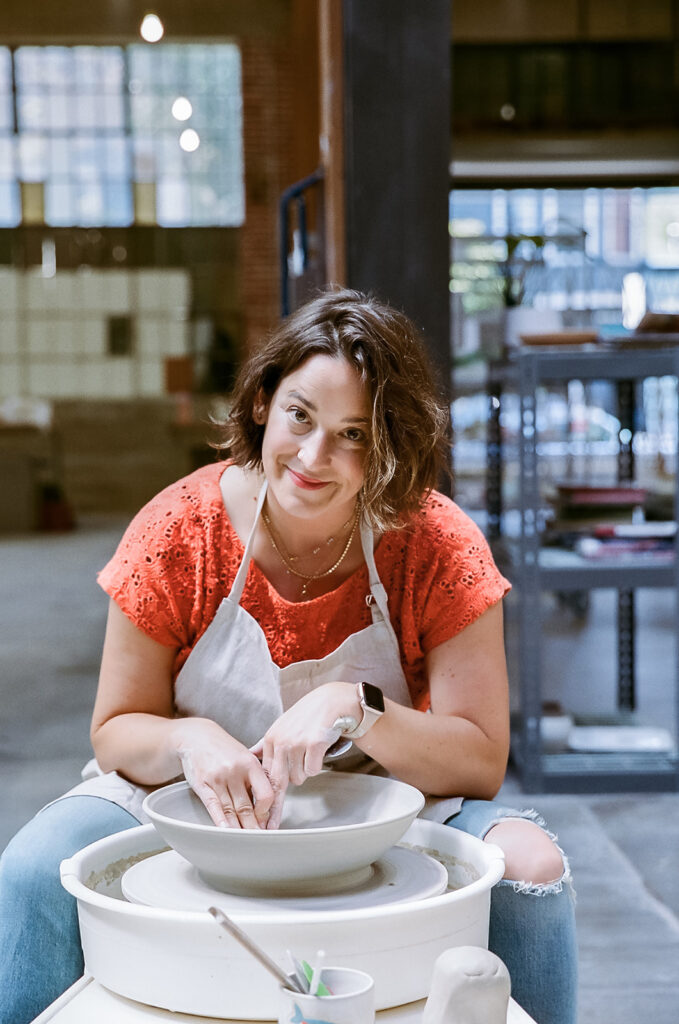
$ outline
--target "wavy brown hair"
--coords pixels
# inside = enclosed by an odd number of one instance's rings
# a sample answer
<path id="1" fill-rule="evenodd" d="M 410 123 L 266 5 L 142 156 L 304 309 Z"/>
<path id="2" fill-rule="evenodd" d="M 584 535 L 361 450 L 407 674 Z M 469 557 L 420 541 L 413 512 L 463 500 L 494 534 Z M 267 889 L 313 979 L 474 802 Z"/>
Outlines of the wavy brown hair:
<path id="1" fill-rule="evenodd" d="M 261 469 L 264 426 L 254 421 L 254 406 L 269 402 L 283 379 L 316 353 L 344 358 L 353 366 L 368 389 L 373 412 L 361 499 L 365 516 L 372 528 L 381 531 L 402 525 L 437 484 L 441 473 L 448 469 L 447 412 L 437 395 L 422 337 L 412 322 L 402 313 L 356 290 L 328 290 L 303 306 L 277 326 L 263 345 L 248 358 L 236 379 L 230 412 L 221 426 L 223 435 L 216 445 L 242 467 Z"/>

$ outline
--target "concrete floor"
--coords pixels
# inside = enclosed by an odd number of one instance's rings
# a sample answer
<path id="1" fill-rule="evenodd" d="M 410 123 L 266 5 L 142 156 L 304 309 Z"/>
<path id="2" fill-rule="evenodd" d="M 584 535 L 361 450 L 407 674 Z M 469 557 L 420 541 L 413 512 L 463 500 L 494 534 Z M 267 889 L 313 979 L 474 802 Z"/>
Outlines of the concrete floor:
<path id="1" fill-rule="evenodd" d="M 78 780 L 80 767 L 90 755 L 88 730 L 104 628 L 107 599 L 96 585 L 95 574 L 113 551 L 125 524 L 121 521 L 94 519 L 82 522 L 73 534 L 0 538 L 0 762 L 3 784 L 0 790 L 0 849 L 35 810 Z M 679 1024 L 679 796 L 663 794 L 567 796 L 541 795 L 524 796 L 510 773 L 501 795 L 514 805 L 533 806 L 544 815 L 570 857 L 576 883 L 580 957 L 580 1024 Z M 611 603 L 604 597 L 594 601 L 586 621 L 573 620 L 554 607 L 546 608 L 545 630 L 550 696 L 566 697 L 567 707 L 602 701 L 601 693 L 612 689 L 613 670 L 601 653 L 613 649 L 610 634 Z M 640 592 L 639 619 L 644 633 L 640 655 L 644 708 L 658 710 L 668 703 L 674 672 L 672 601 L 666 592 Z M 509 610 L 509 649 L 512 654 L 511 603 Z"/>

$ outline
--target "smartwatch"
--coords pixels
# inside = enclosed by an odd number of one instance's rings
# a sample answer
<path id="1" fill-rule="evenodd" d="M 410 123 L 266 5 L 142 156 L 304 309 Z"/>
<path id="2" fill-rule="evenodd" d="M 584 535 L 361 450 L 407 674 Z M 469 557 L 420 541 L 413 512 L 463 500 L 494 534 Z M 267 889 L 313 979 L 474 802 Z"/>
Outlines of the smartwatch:
<path id="1" fill-rule="evenodd" d="M 342 737 L 353 740 L 362 737 L 384 713 L 385 709 L 384 697 L 381 689 L 373 684 L 364 681 L 357 683 L 357 694 L 363 717 L 358 722 L 351 716 L 346 716 L 346 727 L 342 732 Z"/>

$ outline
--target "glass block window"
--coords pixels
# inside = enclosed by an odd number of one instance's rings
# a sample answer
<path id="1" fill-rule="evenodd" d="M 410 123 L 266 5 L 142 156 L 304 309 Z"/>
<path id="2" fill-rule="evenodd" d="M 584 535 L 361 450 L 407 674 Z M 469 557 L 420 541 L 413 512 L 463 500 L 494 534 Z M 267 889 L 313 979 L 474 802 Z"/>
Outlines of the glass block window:
<path id="1" fill-rule="evenodd" d="M 36 183 L 44 187 L 45 223 L 56 226 L 125 226 L 134 222 L 135 184 L 149 187 L 155 199 L 155 222 L 167 226 L 239 225 L 244 217 L 240 51 L 235 44 L 203 45 L 137 45 L 126 47 L 62 46 L 24 46 L 13 51 L 0 47 L 0 225 L 16 225 L 21 219 L 19 182 Z"/>
<path id="2" fill-rule="evenodd" d="M 135 141 L 134 176 L 138 182 L 156 181 L 158 223 L 169 226 L 225 224 L 241 224 L 244 218 L 241 82 L 240 51 L 236 45 L 207 45 L 130 46 L 128 50 L 131 130 Z M 193 132 L 199 141 L 198 147 L 190 152 L 182 148 L 184 132 Z"/>
<path id="3" fill-rule="evenodd" d="M 11 53 L 8 48 L 0 47 L 0 132 L 7 133 L 12 132 L 14 123 L 13 110 Z"/>
<path id="4" fill-rule="evenodd" d="M 14 131 L 14 120 L 11 51 L 5 47 L 0 47 L 0 227 L 12 227 L 18 225 L 21 220 L 20 190 L 17 178 L 16 155 L 16 139 Z"/>

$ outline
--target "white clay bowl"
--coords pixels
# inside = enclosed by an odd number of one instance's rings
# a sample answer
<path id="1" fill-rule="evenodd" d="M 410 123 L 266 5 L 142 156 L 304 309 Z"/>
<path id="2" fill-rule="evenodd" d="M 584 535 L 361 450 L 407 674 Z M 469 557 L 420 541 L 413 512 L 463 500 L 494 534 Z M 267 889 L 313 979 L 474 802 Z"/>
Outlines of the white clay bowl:
<path id="1" fill-rule="evenodd" d="M 328 892 L 356 885 L 378 859 L 401 838 L 425 803 L 421 791 L 397 780 L 370 775 L 326 771 L 287 791 L 279 830 L 221 828 L 214 825 L 201 801 L 184 781 L 154 791 L 144 800 L 144 809 L 162 838 L 196 868 L 211 888 L 232 893 L 249 895 L 270 892 Z"/>
<path id="2" fill-rule="evenodd" d="M 165 849 L 152 825 L 145 825 L 100 840 L 61 863 L 62 884 L 77 900 L 86 971 L 105 987 L 131 1000 L 177 1012 L 234 1020 L 276 1020 L 278 1012 L 277 984 L 259 963 L 216 923 L 207 911 L 185 911 L 155 908 L 126 902 L 121 893 L 121 876 L 134 864 Z M 462 945 L 487 946 L 491 887 L 503 876 L 504 862 L 500 849 L 454 829 L 417 818 L 402 839 L 402 845 L 419 847 L 445 864 L 453 888 L 440 895 L 404 903 L 318 913 L 309 911 L 234 912 L 230 915 L 283 969 L 287 969 L 286 949 L 312 962 L 318 949 L 325 949 L 328 964 L 362 969 L 373 976 L 378 1011 L 427 997 L 436 958 L 448 948 Z"/>

